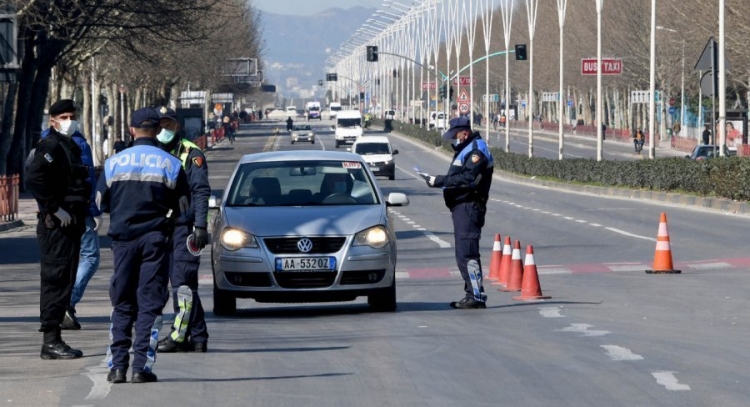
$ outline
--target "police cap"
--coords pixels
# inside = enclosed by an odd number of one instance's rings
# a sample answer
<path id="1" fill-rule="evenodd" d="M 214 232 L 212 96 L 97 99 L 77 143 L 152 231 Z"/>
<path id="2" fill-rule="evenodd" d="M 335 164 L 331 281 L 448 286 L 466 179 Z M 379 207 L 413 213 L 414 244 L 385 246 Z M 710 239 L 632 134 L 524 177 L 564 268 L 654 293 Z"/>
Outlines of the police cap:
<path id="1" fill-rule="evenodd" d="M 56 116 L 63 113 L 75 113 L 77 109 L 76 103 L 70 99 L 61 99 L 53 104 L 49 109 L 49 116 Z"/>
<path id="2" fill-rule="evenodd" d="M 443 139 L 448 140 L 454 139 L 459 131 L 466 130 L 471 131 L 471 122 L 469 118 L 465 116 L 460 116 L 449 121 L 449 130 L 445 132 L 442 136 Z"/>
<path id="3" fill-rule="evenodd" d="M 146 129 L 151 129 L 155 128 L 159 126 L 159 115 L 155 109 L 149 107 L 145 107 L 132 112 L 131 118 L 130 127 Z"/>
<path id="4" fill-rule="evenodd" d="M 175 110 L 172 109 L 165 106 L 162 106 L 158 108 L 158 114 L 160 119 L 165 119 L 163 118 L 169 119 L 175 121 L 177 121 L 177 116 Z"/>

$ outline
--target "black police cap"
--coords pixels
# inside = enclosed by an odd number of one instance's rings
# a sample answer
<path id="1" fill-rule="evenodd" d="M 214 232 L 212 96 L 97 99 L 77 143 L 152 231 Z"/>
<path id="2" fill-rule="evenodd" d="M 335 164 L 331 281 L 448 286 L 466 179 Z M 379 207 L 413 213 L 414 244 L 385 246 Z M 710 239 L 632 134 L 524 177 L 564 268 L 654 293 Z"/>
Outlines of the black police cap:
<path id="1" fill-rule="evenodd" d="M 49 116 L 56 116 L 63 113 L 75 113 L 77 109 L 76 103 L 70 99 L 62 99 L 53 104 L 49 109 Z"/>

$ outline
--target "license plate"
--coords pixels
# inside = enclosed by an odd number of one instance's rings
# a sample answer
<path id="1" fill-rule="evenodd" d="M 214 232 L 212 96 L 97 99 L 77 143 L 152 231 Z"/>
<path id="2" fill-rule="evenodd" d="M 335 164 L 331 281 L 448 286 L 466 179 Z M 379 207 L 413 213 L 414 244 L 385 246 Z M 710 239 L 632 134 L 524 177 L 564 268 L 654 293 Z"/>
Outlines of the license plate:
<path id="1" fill-rule="evenodd" d="M 296 257 L 292 258 L 276 258 L 276 272 L 304 272 L 327 271 L 334 271 L 336 264 L 336 257 Z"/>
<path id="2" fill-rule="evenodd" d="M 371 165 L 370 169 L 371 167 L 371 171 L 375 172 L 380 170 L 380 168 L 378 167 L 372 167 Z"/>

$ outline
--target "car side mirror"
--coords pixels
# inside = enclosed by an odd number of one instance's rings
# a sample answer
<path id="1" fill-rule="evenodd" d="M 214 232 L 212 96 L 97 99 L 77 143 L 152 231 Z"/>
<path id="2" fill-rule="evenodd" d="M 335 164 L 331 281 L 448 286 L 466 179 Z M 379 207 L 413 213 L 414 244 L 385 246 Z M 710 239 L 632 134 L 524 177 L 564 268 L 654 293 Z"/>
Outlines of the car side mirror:
<path id="1" fill-rule="evenodd" d="M 392 207 L 409 206 L 409 200 L 406 195 L 402 193 L 398 193 L 394 192 L 389 194 L 386 203 L 386 207 Z"/>
<path id="2" fill-rule="evenodd" d="M 336 126 L 334 125 L 332 125 L 331 128 L 333 130 L 335 130 Z"/>
<path id="3" fill-rule="evenodd" d="M 399 153 L 397 149 L 395 149 L 394 151 L 393 149 L 392 155 L 397 155 Z"/>
<path id="4" fill-rule="evenodd" d="M 219 208 L 221 204 L 221 197 L 214 196 L 210 196 L 208 202 L 209 209 L 219 209 Z"/>

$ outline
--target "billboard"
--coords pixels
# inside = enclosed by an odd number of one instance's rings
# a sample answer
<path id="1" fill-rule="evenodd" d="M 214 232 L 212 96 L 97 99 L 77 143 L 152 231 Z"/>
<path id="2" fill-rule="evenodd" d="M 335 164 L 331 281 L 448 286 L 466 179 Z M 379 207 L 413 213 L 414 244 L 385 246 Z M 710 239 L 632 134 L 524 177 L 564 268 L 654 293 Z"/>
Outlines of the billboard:
<path id="1" fill-rule="evenodd" d="M 221 69 L 221 76 L 258 76 L 258 66 L 256 58 L 231 58 L 226 60 Z"/>

